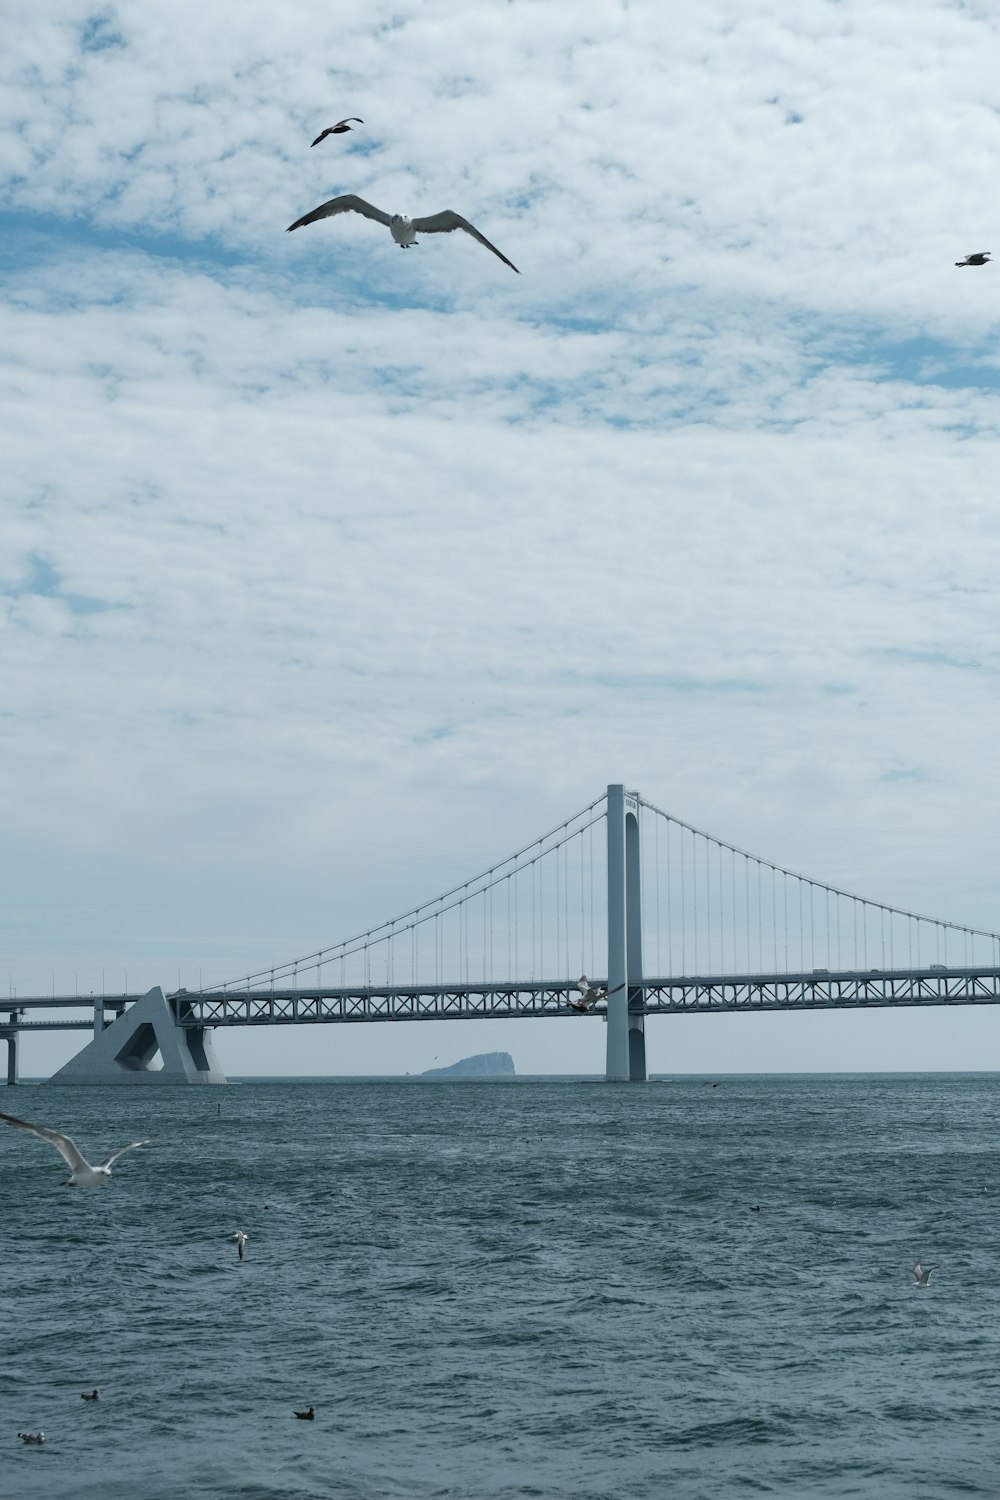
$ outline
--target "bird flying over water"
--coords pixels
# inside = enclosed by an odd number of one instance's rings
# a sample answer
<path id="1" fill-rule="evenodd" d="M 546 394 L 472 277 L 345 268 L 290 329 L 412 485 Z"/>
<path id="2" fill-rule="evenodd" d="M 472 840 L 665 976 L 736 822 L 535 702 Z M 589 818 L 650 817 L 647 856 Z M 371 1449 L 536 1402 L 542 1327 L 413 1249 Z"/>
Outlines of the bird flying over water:
<path id="1" fill-rule="evenodd" d="M 595 1003 L 608 998 L 609 994 L 616 994 L 625 987 L 624 981 L 609 992 L 606 988 L 591 985 L 586 976 L 582 974 L 575 987 L 582 993 L 579 1001 L 569 998 L 568 1003 L 570 1007 L 581 1013 L 586 1013 Z"/>
<path id="2" fill-rule="evenodd" d="M 286 232 L 290 232 L 323 218 L 350 211 L 357 212 L 389 228 L 395 242 L 403 249 L 417 244 L 416 235 L 449 232 L 459 228 L 468 233 L 519 275 L 518 268 L 468 221 L 454 211 L 448 210 L 432 215 L 411 219 L 405 215 L 395 214 L 391 215 L 353 194 L 346 194 L 331 199 L 291 224 Z"/>
<path id="3" fill-rule="evenodd" d="M 235 1241 L 237 1246 L 238 1254 L 240 1260 L 244 1259 L 244 1247 L 250 1236 L 237 1228 L 229 1237 Z"/>
<path id="4" fill-rule="evenodd" d="M 590 985 L 585 974 L 581 976 L 576 985 L 582 996 L 579 1001 L 571 998 L 567 1001 L 570 1007 L 582 1013 L 586 1013 L 590 1007 L 606 997 L 607 993 L 606 989 Z"/>
<path id="5" fill-rule="evenodd" d="M 25 1444 L 43 1444 L 45 1440 L 44 1432 L 39 1432 L 34 1434 L 22 1432 L 18 1432 L 17 1435 Z"/>
<path id="6" fill-rule="evenodd" d="M 122 1147 L 105 1158 L 94 1167 L 82 1155 L 71 1138 L 54 1130 L 27 1122 L 11 1115 L 0 1112 L 0 1118 L 12 1126 L 31 1132 L 54 1145 L 71 1170 L 71 1175 L 63 1185 L 91 1187 L 104 1186 L 110 1181 L 112 1174 L 110 1168 L 125 1153 L 151 1143 L 154 1137 L 134 1142 Z"/>
<path id="7" fill-rule="evenodd" d="M 932 1271 L 939 1268 L 937 1264 L 926 1268 L 923 1267 L 919 1259 L 914 1264 L 913 1269 L 916 1285 L 920 1287 L 924 1287 L 928 1286 Z"/>
<path id="8" fill-rule="evenodd" d="M 310 145 L 314 147 L 327 137 L 333 134 L 344 133 L 351 130 L 353 123 L 363 123 L 365 122 L 357 117 L 348 117 L 331 127 L 324 129 L 321 133 Z"/>
<path id="9" fill-rule="evenodd" d="M 954 264 L 958 267 L 975 266 L 981 266 L 989 263 L 991 252 L 976 252 L 965 257 L 965 259 Z"/>

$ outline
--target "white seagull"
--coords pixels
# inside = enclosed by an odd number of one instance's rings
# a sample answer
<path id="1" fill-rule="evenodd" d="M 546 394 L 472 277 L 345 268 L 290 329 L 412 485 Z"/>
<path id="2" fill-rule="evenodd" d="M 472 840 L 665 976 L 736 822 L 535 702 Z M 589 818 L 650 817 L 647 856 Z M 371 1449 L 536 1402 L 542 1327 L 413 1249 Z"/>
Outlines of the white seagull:
<path id="1" fill-rule="evenodd" d="M 41 1445 L 45 1442 L 44 1432 L 40 1432 L 34 1434 L 22 1432 L 18 1432 L 17 1436 L 26 1444 L 34 1444 Z"/>
<path id="2" fill-rule="evenodd" d="M 615 994 L 624 988 L 624 983 L 617 986 L 614 990 L 609 992 L 606 988 L 592 986 L 585 975 L 581 975 L 576 987 L 581 993 L 581 1001 L 571 999 L 567 1000 L 570 1007 L 582 1013 L 586 1013 L 591 1006 L 602 1000 L 607 999 L 609 994 Z"/>
<path id="3" fill-rule="evenodd" d="M 590 1007 L 606 997 L 607 990 L 590 985 L 586 975 L 581 975 L 576 987 L 581 993 L 581 1000 L 568 999 L 570 1007 L 584 1014 Z"/>
<path id="4" fill-rule="evenodd" d="M 237 1228 L 228 1238 L 235 1240 L 237 1246 L 238 1254 L 240 1260 L 244 1259 L 244 1247 L 250 1236 Z"/>
<path id="5" fill-rule="evenodd" d="M 929 1282 L 932 1271 L 939 1268 L 936 1264 L 923 1269 L 920 1259 L 913 1264 L 913 1269 L 916 1285 L 920 1287 L 927 1287 Z"/>
<path id="6" fill-rule="evenodd" d="M 288 226 L 287 233 L 323 218 L 353 210 L 388 227 L 395 242 L 403 249 L 417 244 L 416 233 L 439 233 L 462 229 L 493 253 L 519 275 L 518 268 L 466 219 L 453 211 L 447 210 L 434 215 L 411 219 L 405 215 L 395 214 L 391 215 L 353 194 L 345 194 L 329 200 Z"/>
<path id="7" fill-rule="evenodd" d="M 0 1118 L 12 1126 L 29 1131 L 54 1145 L 72 1171 L 64 1185 L 88 1187 L 104 1186 L 111 1180 L 111 1166 L 127 1152 L 150 1143 L 155 1137 L 131 1143 L 112 1153 L 95 1166 L 90 1164 L 82 1155 L 71 1138 L 54 1130 L 27 1122 L 0 1111 Z"/>

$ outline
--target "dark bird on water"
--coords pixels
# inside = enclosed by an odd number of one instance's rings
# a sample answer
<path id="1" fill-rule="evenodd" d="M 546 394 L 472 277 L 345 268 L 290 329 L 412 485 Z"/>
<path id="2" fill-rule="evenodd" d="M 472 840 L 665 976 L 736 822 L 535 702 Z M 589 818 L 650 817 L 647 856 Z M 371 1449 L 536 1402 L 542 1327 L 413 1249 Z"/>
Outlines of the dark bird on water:
<path id="1" fill-rule="evenodd" d="M 488 249 L 519 275 L 517 267 L 468 221 L 454 211 L 448 210 L 432 215 L 411 219 L 407 216 L 398 214 L 391 215 L 353 194 L 345 194 L 327 201 L 289 226 L 287 233 L 323 218 L 353 211 L 388 227 L 395 242 L 402 248 L 408 248 L 419 243 L 416 239 L 416 233 L 441 233 L 462 229 Z"/>
<path id="2" fill-rule="evenodd" d="M 324 129 L 321 133 L 311 144 L 313 148 L 330 135 L 348 132 L 352 127 L 352 123 L 364 123 L 364 121 L 357 117 L 349 117 L 330 127 Z"/>
<path id="3" fill-rule="evenodd" d="M 315 1414 L 315 1410 L 313 1406 L 310 1406 L 307 1410 L 301 1411 L 296 1410 L 294 1413 L 295 1417 L 301 1420 L 314 1420 Z"/>
<path id="4" fill-rule="evenodd" d="M 989 263 L 991 252 L 976 252 L 965 257 L 965 259 L 954 264 L 958 267 L 975 266 L 981 266 Z"/>
<path id="5" fill-rule="evenodd" d="M 81 1399 L 89 1402 L 99 1400 L 99 1392 L 98 1388 L 94 1388 L 90 1393 L 81 1393 Z"/>

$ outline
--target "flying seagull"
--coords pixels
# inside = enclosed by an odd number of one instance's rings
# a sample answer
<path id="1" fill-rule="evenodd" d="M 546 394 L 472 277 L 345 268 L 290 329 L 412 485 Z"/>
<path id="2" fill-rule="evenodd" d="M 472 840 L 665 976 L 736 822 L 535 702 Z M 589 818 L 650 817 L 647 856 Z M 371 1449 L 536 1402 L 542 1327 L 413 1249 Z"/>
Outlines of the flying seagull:
<path id="1" fill-rule="evenodd" d="M 591 985 L 586 976 L 582 974 L 575 987 L 582 993 L 579 1001 L 570 998 L 568 1002 L 569 1006 L 581 1013 L 585 1013 L 596 1003 L 607 998 L 609 994 L 617 994 L 624 986 L 624 982 L 610 992 L 605 988 Z"/>
<path id="2" fill-rule="evenodd" d="M 350 131 L 352 127 L 352 123 L 363 123 L 365 122 L 357 117 L 349 117 L 340 121 L 332 127 L 325 128 L 321 133 L 311 144 L 313 148 L 327 137 L 333 134 L 344 133 Z"/>
<path id="3" fill-rule="evenodd" d="M 103 1186 L 110 1181 L 112 1174 L 110 1169 L 115 1162 L 127 1152 L 150 1143 L 155 1137 L 131 1143 L 112 1153 L 95 1166 L 91 1165 L 82 1155 L 69 1137 L 51 1129 L 24 1121 L 16 1117 L 0 1112 L 0 1118 L 12 1126 L 29 1131 L 53 1144 L 71 1169 L 71 1176 L 63 1185 L 92 1187 Z"/>
<path id="4" fill-rule="evenodd" d="M 17 1436 L 26 1444 L 41 1444 L 45 1442 L 44 1432 L 39 1432 L 34 1434 L 22 1432 L 18 1432 Z"/>
<path id="5" fill-rule="evenodd" d="M 914 1264 L 913 1269 L 916 1285 L 920 1287 L 927 1287 L 929 1282 L 932 1271 L 939 1268 L 937 1265 L 930 1266 L 924 1269 L 919 1259 Z"/>
<path id="6" fill-rule="evenodd" d="M 582 999 L 576 1000 L 571 998 L 567 1001 L 570 1007 L 582 1013 L 586 1013 L 590 1007 L 606 997 L 607 993 L 606 989 L 592 986 L 587 979 L 586 975 L 581 975 L 576 987 L 580 991 Z"/>
<path id="7" fill-rule="evenodd" d="M 97 1401 L 99 1398 L 99 1392 L 98 1388 L 94 1388 L 90 1393 L 81 1393 L 81 1399 L 90 1402 Z"/>
<path id="8" fill-rule="evenodd" d="M 314 1420 L 315 1414 L 315 1410 L 313 1406 L 310 1406 L 307 1410 L 301 1411 L 295 1410 L 294 1413 L 295 1417 L 301 1420 Z"/>
<path id="9" fill-rule="evenodd" d="M 966 256 L 964 260 L 955 263 L 957 267 L 976 266 L 981 266 L 989 263 L 991 252 L 978 252 Z"/>
<path id="10" fill-rule="evenodd" d="M 237 1245 L 239 1260 L 244 1259 L 244 1247 L 249 1237 L 247 1234 L 240 1230 L 236 1230 L 228 1238 L 235 1240 Z"/>
<path id="11" fill-rule="evenodd" d="M 388 227 L 395 242 L 403 249 L 417 244 L 416 233 L 439 233 L 462 229 L 487 248 L 519 275 L 518 268 L 466 219 L 453 211 L 447 210 L 434 215 L 411 219 L 405 215 L 395 214 L 391 215 L 353 194 L 346 194 L 331 199 L 289 225 L 286 233 L 323 218 L 353 210 Z"/>

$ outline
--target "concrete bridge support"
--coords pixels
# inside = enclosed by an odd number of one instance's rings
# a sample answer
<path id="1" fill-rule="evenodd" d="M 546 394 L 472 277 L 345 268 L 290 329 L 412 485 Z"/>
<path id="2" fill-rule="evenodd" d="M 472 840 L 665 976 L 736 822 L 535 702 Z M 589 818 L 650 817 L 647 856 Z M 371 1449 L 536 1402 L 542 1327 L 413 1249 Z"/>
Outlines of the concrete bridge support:
<path id="1" fill-rule="evenodd" d="M 6 1081 L 8 1086 L 15 1086 L 18 1082 L 18 1031 L 15 1024 L 19 1018 L 19 1012 L 11 1011 L 8 1018 L 9 1025 L 0 1025 L 0 1036 L 7 1041 L 7 1074 Z"/>
<path id="2" fill-rule="evenodd" d="M 51 1085 L 183 1085 L 224 1084 L 226 1080 L 212 1049 L 210 1028 L 179 1026 L 161 987 L 156 986 L 110 1024 L 102 1028 L 88 1045 L 47 1081 Z"/>
<path id="3" fill-rule="evenodd" d="M 641 923 L 641 877 L 638 799 L 625 793 L 623 784 L 608 785 L 607 804 L 608 964 L 607 1044 L 606 1081 L 647 1081 L 642 980 Z"/>

